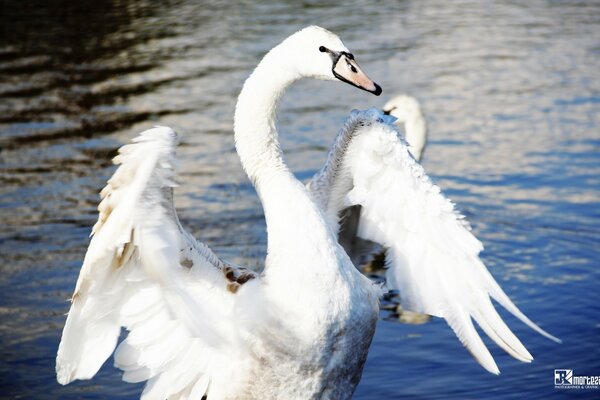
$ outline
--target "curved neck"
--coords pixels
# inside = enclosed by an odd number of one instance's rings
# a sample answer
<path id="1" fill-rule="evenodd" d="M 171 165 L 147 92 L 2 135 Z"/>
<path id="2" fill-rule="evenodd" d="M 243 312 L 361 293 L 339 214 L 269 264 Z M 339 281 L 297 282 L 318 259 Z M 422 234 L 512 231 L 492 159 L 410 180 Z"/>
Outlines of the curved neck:
<path id="1" fill-rule="evenodd" d="M 313 226 L 325 224 L 316 206 L 312 202 L 303 184 L 296 179 L 283 160 L 276 128 L 276 113 L 280 98 L 287 87 L 304 76 L 291 64 L 289 47 L 284 43 L 272 49 L 262 60 L 246 81 L 238 98 L 234 119 L 234 129 L 236 149 L 244 169 L 254 185 L 257 191 L 263 206 L 269 235 L 268 246 L 274 249 L 283 248 L 279 241 L 289 239 L 289 226 L 297 226 L 305 224 L 308 219 L 315 219 Z"/>
<path id="2" fill-rule="evenodd" d="M 291 63 L 289 50 L 284 43 L 269 52 L 246 81 L 238 98 L 234 120 L 236 149 L 246 172 L 256 188 L 264 209 L 268 236 L 268 247 L 265 271 L 269 271 L 270 280 L 279 282 L 283 285 L 291 285 L 295 280 L 290 278 L 290 273 L 299 274 L 298 279 L 305 275 L 309 264 L 320 275 L 323 269 L 314 260 L 330 261 L 336 259 L 334 254 L 335 248 L 327 244 L 335 241 L 335 235 L 326 223 L 322 212 L 312 200 L 303 184 L 295 178 L 283 160 L 275 124 L 275 120 L 278 103 L 284 91 L 290 84 L 303 77 Z M 288 268 L 295 263 L 303 268 Z M 272 263 L 268 260 L 279 260 Z M 295 240 L 299 236 L 303 240 Z"/>
<path id="3" fill-rule="evenodd" d="M 246 81 L 238 98 L 234 119 L 234 128 L 236 149 L 241 160 L 244 169 L 256 188 L 262 200 L 262 194 L 265 185 L 277 175 L 287 175 L 291 174 L 283 161 L 276 128 L 276 113 L 279 101 L 286 88 L 301 77 L 293 68 L 288 68 L 285 64 L 286 59 L 280 45 L 269 52 L 263 59 Z"/>
<path id="4" fill-rule="evenodd" d="M 419 113 L 404 121 L 405 127 L 405 138 L 409 145 L 409 150 L 413 156 L 418 161 L 420 161 L 426 142 L 426 124 L 423 115 Z"/>

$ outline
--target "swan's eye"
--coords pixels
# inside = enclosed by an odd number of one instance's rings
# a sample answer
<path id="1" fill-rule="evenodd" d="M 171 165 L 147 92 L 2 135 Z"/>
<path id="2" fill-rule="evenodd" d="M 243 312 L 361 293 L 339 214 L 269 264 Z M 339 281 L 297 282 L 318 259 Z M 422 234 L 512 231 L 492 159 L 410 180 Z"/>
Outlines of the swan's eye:
<path id="1" fill-rule="evenodd" d="M 326 47 L 322 46 L 320 46 L 319 49 L 320 52 L 327 52 L 328 50 Z"/>

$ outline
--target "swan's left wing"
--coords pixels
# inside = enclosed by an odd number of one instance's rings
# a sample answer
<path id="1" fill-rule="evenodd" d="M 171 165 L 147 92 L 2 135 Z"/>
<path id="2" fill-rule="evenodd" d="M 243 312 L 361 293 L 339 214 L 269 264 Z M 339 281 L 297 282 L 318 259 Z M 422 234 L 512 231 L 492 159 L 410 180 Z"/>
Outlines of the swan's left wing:
<path id="1" fill-rule="evenodd" d="M 57 379 L 62 384 L 93 377 L 116 347 L 122 326 L 128 330 L 128 335 L 115 350 L 115 365 L 124 371 L 123 380 L 130 382 L 148 381 L 142 399 L 202 398 L 213 380 L 231 380 L 229 365 L 240 357 L 242 346 L 236 336 L 244 325 L 234 315 L 234 307 L 239 296 L 234 294 L 242 284 L 257 276 L 222 261 L 205 245 L 197 241 L 180 226 L 173 204 L 175 150 L 178 142 L 176 133 L 167 127 L 156 127 L 143 133 L 130 144 L 123 147 L 115 160 L 119 167 L 102 192 L 103 199 L 99 206 L 99 217 L 78 280 L 58 351 L 56 363 Z"/>
<path id="2" fill-rule="evenodd" d="M 337 214 L 345 207 L 356 205 L 362 206 L 358 233 L 360 237 L 379 243 L 388 248 L 386 258 L 388 269 L 386 275 L 388 287 L 399 290 L 403 308 L 444 318 L 464 345 L 484 368 L 493 373 L 500 373 L 491 355 L 473 326 L 472 319 L 501 347 L 515 358 L 527 362 L 533 360 L 530 354 L 497 314 L 490 297 L 494 299 L 529 326 L 543 335 L 556 340 L 527 318 L 506 295 L 488 271 L 478 255 L 483 248 L 481 243 L 474 237 L 463 217 L 456 212 L 452 203 L 441 194 L 439 187 L 433 184 L 421 166 L 411 157 L 406 144 L 388 117 L 374 109 L 363 112 L 354 112 L 338 136 L 325 168 L 310 182 L 309 187 L 315 199 L 327 213 L 330 220 L 337 226 Z"/>

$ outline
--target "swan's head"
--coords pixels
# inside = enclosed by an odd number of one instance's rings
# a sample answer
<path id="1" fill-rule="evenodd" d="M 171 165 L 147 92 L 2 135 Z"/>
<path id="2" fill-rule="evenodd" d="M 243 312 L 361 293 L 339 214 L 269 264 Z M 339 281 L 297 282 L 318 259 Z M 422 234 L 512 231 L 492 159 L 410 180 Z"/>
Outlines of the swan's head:
<path id="1" fill-rule="evenodd" d="M 385 114 L 391 115 L 398 119 L 397 123 L 405 123 L 410 120 L 413 120 L 417 118 L 422 118 L 422 111 L 419 102 L 413 97 L 406 95 L 398 95 L 387 102 L 382 108 Z"/>
<path id="2" fill-rule="evenodd" d="M 290 67 L 295 68 L 300 76 L 329 80 L 337 80 L 347 83 L 376 95 L 380 95 L 382 91 L 381 87 L 370 79 L 360 68 L 353 55 L 343 43 L 337 35 L 323 28 L 316 26 L 310 26 L 288 37 L 282 44 L 287 51 L 286 60 L 291 63 Z"/>

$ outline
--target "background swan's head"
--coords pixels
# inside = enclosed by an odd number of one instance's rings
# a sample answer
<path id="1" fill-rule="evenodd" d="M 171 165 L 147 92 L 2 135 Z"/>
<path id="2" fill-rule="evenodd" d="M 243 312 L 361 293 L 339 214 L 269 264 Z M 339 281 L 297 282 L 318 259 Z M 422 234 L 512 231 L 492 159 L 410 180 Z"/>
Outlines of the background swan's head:
<path id="1" fill-rule="evenodd" d="M 379 96 L 382 91 L 381 87 L 370 79 L 360 68 L 353 55 L 337 35 L 323 28 L 316 26 L 310 26 L 299 31 L 289 37 L 278 47 L 281 51 L 285 51 L 285 58 L 289 68 L 293 69 L 302 77 L 309 77 L 327 80 L 339 80 Z"/>
<path id="2" fill-rule="evenodd" d="M 399 123 L 405 123 L 410 120 L 417 118 L 422 117 L 421 107 L 418 101 L 413 97 L 406 95 L 398 95 L 389 100 L 382 108 L 385 114 L 393 115 L 397 119 Z"/>

